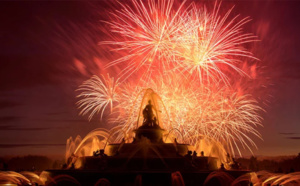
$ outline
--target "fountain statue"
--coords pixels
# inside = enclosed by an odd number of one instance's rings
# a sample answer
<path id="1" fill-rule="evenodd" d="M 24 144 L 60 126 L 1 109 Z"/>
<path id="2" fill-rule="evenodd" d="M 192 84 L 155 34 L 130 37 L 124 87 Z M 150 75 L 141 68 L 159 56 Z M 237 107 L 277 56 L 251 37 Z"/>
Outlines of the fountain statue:
<path id="1" fill-rule="evenodd" d="M 104 184 L 121 185 L 133 185 L 138 183 L 145 185 L 186 185 L 203 184 L 208 176 L 210 180 L 216 175 L 213 171 L 220 171 L 217 164 L 218 158 L 205 155 L 203 151 L 199 157 L 200 152 L 192 151 L 190 145 L 178 142 L 176 138 L 172 141 L 166 140 L 169 134 L 172 129 L 170 124 L 162 122 L 161 118 L 163 114 L 168 114 L 161 111 L 163 103 L 159 96 L 151 89 L 147 89 L 144 94 L 140 105 L 136 128 L 132 130 L 133 136 L 131 141 L 128 140 L 125 133 L 119 142 L 115 143 L 109 142 L 110 137 L 117 132 L 108 133 L 108 131 L 97 129 L 88 134 L 84 139 L 76 137 L 77 148 L 72 143 L 72 139 L 68 140 L 68 145 L 74 152 L 68 152 L 69 156 L 68 160 L 69 164 L 64 167 L 66 169 L 52 170 L 47 170 L 49 179 L 46 181 L 49 185 L 54 184 L 56 179 L 62 179 L 62 174 L 65 179 L 73 184 L 90 185 Z M 221 176 L 229 174 L 235 177 L 245 173 L 245 171 L 235 172 L 232 174 L 223 167 Z M 98 139 L 102 136 L 102 140 Z M 189 179 L 184 178 L 189 177 Z"/>

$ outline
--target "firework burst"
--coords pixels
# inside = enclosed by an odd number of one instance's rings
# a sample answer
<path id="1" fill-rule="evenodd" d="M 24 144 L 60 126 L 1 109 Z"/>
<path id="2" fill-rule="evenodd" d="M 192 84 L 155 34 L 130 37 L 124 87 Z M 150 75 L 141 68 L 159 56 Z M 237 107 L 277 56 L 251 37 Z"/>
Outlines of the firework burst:
<path id="1" fill-rule="evenodd" d="M 173 77 L 162 75 L 148 83 L 144 82 L 139 85 L 106 83 L 102 83 L 101 79 L 95 76 L 83 84 L 84 89 L 81 89 L 82 93 L 78 96 L 84 98 L 79 101 L 79 106 L 83 107 L 81 112 L 84 114 L 90 113 L 90 118 L 102 109 L 101 118 L 105 108 L 109 105 L 113 107 L 112 102 L 116 103 L 113 110 L 116 117 L 110 118 L 110 122 L 119 126 L 122 126 L 120 131 L 124 131 L 129 134 L 137 127 L 137 121 L 140 116 L 140 111 L 138 111 L 146 105 L 141 105 L 144 95 L 148 91 L 147 87 L 152 87 L 162 101 L 158 106 L 161 113 L 160 122 L 161 127 L 169 131 L 179 132 L 168 136 L 182 140 L 182 142 L 197 146 L 200 140 L 205 136 L 210 139 L 219 142 L 225 146 L 228 152 L 234 155 L 237 151 L 241 156 L 240 148 L 248 148 L 251 152 L 251 147 L 256 147 L 254 142 L 249 136 L 253 135 L 260 138 L 262 137 L 255 128 L 261 124 L 262 119 L 259 115 L 263 110 L 253 98 L 251 95 L 239 95 L 227 86 L 221 87 L 218 85 L 213 86 L 209 85 L 199 87 L 197 82 L 189 82 L 189 80 L 183 81 L 184 78 L 173 76 Z M 103 92 L 107 92 L 107 90 L 114 90 L 112 96 L 104 96 Z M 123 132 L 112 141 L 118 142 L 124 137 Z M 112 89 L 113 85 L 118 85 Z"/>
<path id="2" fill-rule="evenodd" d="M 212 79 L 216 81 L 222 80 L 228 84 L 227 77 L 224 72 L 226 68 L 221 68 L 227 66 L 241 74 L 244 75 L 246 74 L 239 68 L 235 65 L 242 62 L 240 57 L 246 57 L 256 59 L 243 45 L 257 40 L 253 34 L 247 33 L 243 33 L 243 26 L 251 20 L 247 17 L 238 21 L 239 16 L 235 16 L 233 19 L 229 19 L 232 9 L 223 15 L 220 15 L 220 8 L 221 4 L 216 3 L 212 12 L 210 14 L 205 7 L 198 9 L 194 3 L 189 13 L 182 17 L 182 22 L 186 24 L 184 27 L 186 28 L 185 32 L 178 39 L 178 43 L 176 46 L 176 54 L 178 57 L 178 65 L 181 66 L 183 71 L 197 77 L 201 80 L 205 78 L 208 80 Z"/>
<path id="3" fill-rule="evenodd" d="M 202 139 L 223 145 L 227 152 L 242 154 L 239 148 L 250 149 L 256 146 L 250 136 L 261 137 L 256 127 L 261 125 L 262 119 L 259 115 L 263 110 L 250 94 L 233 89 L 228 78 L 247 74 L 237 66 L 246 58 L 257 59 L 243 45 L 257 40 L 252 34 L 244 33 L 242 27 L 251 20 L 247 18 L 239 19 L 239 15 L 229 20 L 232 8 L 223 15 L 220 14 L 220 4 L 216 3 L 213 10 L 209 12 L 205 7 L 200 8 L 194 3 L 187 5 L 185 1 L 176 8 L 174 1 L 160 0 L 151 0 L 145 3 L 141 0 L 133 0 L 128 4 L 119 3 L 120 9 L 109 13 L 113 20 L 105 22 L 109 25 L 113 40 L 100 42 L 101 45 L 108 45 L 121 57 L 109 63 L 106 67 L 117 66 L 122 63 L 126 64 L 120 75 L 123 84 L 113 78 L 101 76 L 94 76 L 82 84 L 78 90 L 80 91 L 78 105 L 81 115 L 89 115 L 89 120 L 96 114 L 101 112 L 101 119 L 108 106 L 115 116 L 108 121 L 119 126 L 121 131 L 126 133 L 127 142 L 133 139 L 130 133 L 139 126 L 140 110 L 143 106 L 143 94 L 156 94 L 159 101 L 159 113 L 161 111 L 160 126 L 169 132 L 166 138 L 177 138 L 198 148 Z M 141 73 L 141 78 L 135 83 L 129 83 L 129 77 L 134 73 Z M 111 139 L 114 142 L 120 142 L 124 136 L 121 132 Z"/>
<path id="4" fill-rule="evenodd" d="M 85 115 L 89 113 L 89 115 L 88 119 L 91 120 L 93 116 L 97 113 L 101 112 L 101 118 L 100 116 L 101 120 L 104 112 L 107 107 L 110 106 L 110 111 L 112 111 L 114 102 L 118 102 L 118 96 L 117 92 L 119 91 L 119 79 L 115 80 L 112 78 L 107 74 L 107 76 L 102 76 L 101 75 L 102 79 L 95 75 L 91 78 L 83 83 L 79 88 L 80 89 L 76 90 L 82 92 L 76 97 L 80 98 L 80 99 L 77 103 L 79 109 L 81 110 L 80 115 Z"/>
<path id="5" fill-rule="evenodd" d="M 120 58 L 109 63 L 108 66 L 113 66 L 123 62 L 128 62 L 126 68 L 122 70 L 122 75 L 129 76 L 136 71 L 140 70 L 143 66 L 147 75 L 152 72 L 153 68 L 157 69 L 160 65 L 165 70 L 169 70 L 169 64 L 173 62 L 174 59 L 173 52 L 174 43 L 179 31 L 183 29 L 182 24 L 179 20 L 183 10 L 184 2 L 174 11 L 174 0 L 169 1 L 167 0 L 163 0 L 159 1 L 151 0 L 146 3 L 140 0 L 132 0 L 131 5 L 119 3 L 122 9 L 111 13 L 113 17 L 112 21 L 106 23 L 111 27 L 111 32 L 115 34 L 115 40 L 100 42 L 100 44 L 113 45 L 113 51 L 126 51 L 129 55 L 125 55 Z"/>
<path id="6" fill-rule="evenodd" d="M 217 81 L 221 79 L 228 84 L 227 77 L 224 72 L 226 68 L 221 67 L 226 66 L 243 75 L 246 74 L 235 65 L 241 62 L 240 57 L 246 57 L 256 59 L 243 45 L 250 42 L 256 41 L 256 37 L 251 34 L 243 33 L 242 27 L 251 20 L 248 18 L 238 20 L 239 15 L 230 20 L 229 17 L 232 9 L 223 15 L 220 15 L 220 4 L 216 3 L 213 10 L 210 14 L 206 8 L 198 8 L 196 4 L 192 3 L 184 7 L 185 3 L 184 1 L 177 9 L 174 5 L 174 1 L 168 1 L 164 0 L 156 1 L 152 0 L 147 3 L 136 0 L 132 0 L 132 5 L 124 4 L 120 3 L 121 9 L 110 13 L 113 17 L 112 22 L 106 22 L 110 27 L 115 40 L 99 42 L 102 45 L 109 45 L 113 47 L 113 51 L 123 53 L 121 57 L 109 63 L 108 67 L 117 65 L 126 62 L 126 66 L 121 73 L 121 77 L 127 78 L 135 72 L 141 71 L 145 80 L 149 80 L 153 73 L 155 77 L 157 71 L 174 73 L 178 70 L 186 75 L 196 77 L 201 81 L 204 79 Z"/>

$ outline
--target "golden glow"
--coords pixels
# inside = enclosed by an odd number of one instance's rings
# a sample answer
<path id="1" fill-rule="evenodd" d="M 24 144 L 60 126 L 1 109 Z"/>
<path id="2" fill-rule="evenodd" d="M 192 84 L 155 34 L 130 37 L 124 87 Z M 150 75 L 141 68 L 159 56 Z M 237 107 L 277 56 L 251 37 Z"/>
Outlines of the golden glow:
<path id="1" fill-rule="evenodd" d="M 264 186 L 269 185 L 300 185 L 300 172 L 294 172 L 286 174 L 278 173 L 273 173 L 265 171 L 260 171 L 258 172 L 254 172 L 249 175 L 251 176 L 250 178 L 253 184 L 256 185 L 260 185 Z"/>
<path id="2" fill-rule="evenodd" d="M 117 98 L 115 106 L 113 109 L 114 116 L 110 118 L 111 123 L 117 124 L 126 133 L 130 133 L 136 128 L 138 119 L 141 113 L 139 108 L 143 108 L 145 103 L 140 104 L 148 91 L 145 87 L 152 87 L 161 101 L 157 102 L 160 112 L 160 126 L 170 132 L 175 128 L 177 132 L 173 131 L 169 137 L 176 138 L 183 143 L 188 143 L 200 149 L 200 139 L 204 137 L 211 140 L 221 143 L 227 151 L 233 154 L 237 153 L 241 155 L 239 147 L 248 148 L 251 152 L 251 147 L 256 147 L 255 143 L 249 136 L 253 135 L 261 138 L 260 134 L 255 128 L 261 124 L 261 118 L 258 113 L 262 110 L 254 99 L 249 95 L 239 95 L 235 92 L 226 86 L 222 87 L 218 85 L 207 85 L 204 87 L 199 87 L 197 82 L 192 82 L 187 79 L 180 78 L 177 76 L 164 76 L 162 75 L 148 83 L 143 81 L 140 85 L 123 84 L 119 84 L 119 89 L 123 91 L 115 92 Z M 120 131 L 120 135 L 111 141 L 118 142 L 125 136 Z M 91 106 L 97 108 L 96 104 Z M 101 87 L 94 87 L 96 90 Z M 100 100 L 99 104 L 103 104 Z M 132 139 L 126 139 L 129 141 Z"/>
<path id="3" fill-rule="evenodd" d="M 127 4 L 119 3 L 120 7 L 116 10 L 110 12 L 112 19 L 106 22 L 110 28 L 110 33 L 113 39 L 109 41 L 103 41 L 99 44 L 112 47 L 112 52 L 116 52 L 119 58 L 110 62 L 107 67 L 116 66 L 126 64 L 125 68 L 121 66 L 120 80 L 115 81 L 114 78 L 94 76 L 82 84 L 78 90 L 80 91 L 78 105 L 82 115 L 89 115 L 89 121 L 96 113 L 101 112 L 101 119 L 108 106 L 110 106 L 110 113 L 106 115 L 110 122 L 118 128 L 112 136 L 108 130 L 93 131 L 75 147 L 71 146 L 75 143 L 71 138 L 68 148 L 67 155 L 71 152 L 91 154 L 94 147 L 98 145 L 103 146 L 103 142 L 109 138 L 109 142 L 120 142 L 125 135 L 126 142 L 130 142 L 133 137 L 132 131 L 139 125 L 140 109 L 144 107 L 143 95 L 155 94 L 158 101 L 161 127 L 167 130 L 169 134 L 165 136 L 165 141 L 173 141 L 175 137 L 179 142 L 191 144 L 196 151 L 202 151 L 205 145 L 205 151 L 214 154 L 224 161 L 227 151 L 232 155 L 241 154 L 240 148 L 247 149 L 252 152 L 252 147 L 257 148 L 251 136 L 262 137 L 255 128 L 262 125 L 262 119 L 259 114 L 263 110 L 252 96 L 241 91 L 242 87 L 237 90 L 230 86 L 229 77 L 236 75 L 240 78 L 246 73 L 239 68 L 237 64 L 244 62 L 246 58 L 256 59 L 243 45 L 256 40 L 254 35 L 242 32 L 243 25 L 249 22 L 249 18 L 240 19 L 236 16 L 229 20 L 232 8 L 224 14 L 220 14 L 220 4 L 215 3 L 213 11 L 209 11 L 204 7 L 200 7 L 195 3 L 188 4 L 184 1 L 178 5 L 172 0 L 150 0 L 146 2 L 139 0 L 132 0 Z M 138 82 L 130 83 L 129 78 L 134 72 L 141 75 Z M 216 153 L 211 150 L 214 146 L 223 149 Z M 102 138 L 98 141 L 92 139 L 97 135 Z M 84 145 L 87 141 L 90 145 Z"/>

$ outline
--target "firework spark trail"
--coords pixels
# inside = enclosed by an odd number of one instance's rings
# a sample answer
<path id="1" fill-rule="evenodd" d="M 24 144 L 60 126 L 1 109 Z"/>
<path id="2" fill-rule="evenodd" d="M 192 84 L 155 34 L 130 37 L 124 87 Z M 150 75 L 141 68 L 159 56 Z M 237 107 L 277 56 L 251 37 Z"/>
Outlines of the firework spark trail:
<path id="1" fill-rule="evenodd" d="M 160 69 L 164 71 L 173 73 L 177 70 L 189 76 L 195 76 L 201 81 L 204 79 L 217 81 L 221 78 L 225 83 L 229 82 L 222 66 L 223 65 L 227 66 L 242 75 L 246 74 L 235 65 L 241 63 L 240 58 L 244 57 L 256 59 L 243 45 L 258 40 L 251 34 L 243 33 L 242 27 L 251 20 L 247 17 L 239 20 L 237 15 L 232 19 L 228 19 L 232 10 L 231 8 L 221 19 L 220 10 L 221 3 L 216 3 L 213 10 L 210 14 L 206 8 L 198 8 L 196 4 L 192 3 L 184 7 L 185 1 L 176 9 L 174 5 L 174 1 L 167 1 L 163 0 L 157 1 L 152 0 L 145 4 L 140 0 L 132 0 L 132 5 L 124 4 L 120 3 L 122 9 L 111 13 L 114 21 L 106 22 L 111 27 L 111 32 L 115 35 L 114 40 L 100 42 L 101 45 L 110 45 L 114 47 L 113 51 L 117 52 L 126 51 L 127 54 L 109 63 L 108 67 L 117 65 L 126 61 L 127 66 L 122 70 L 121 76 L 127 78 L 134 73 L 138 71 L 143 71 L 144 80 L 149 80 L 151 75 Z"/>
<path id="2" fill-rule="evenodd" d="M 117 40 L 100 42 L 100 44 L 113 45 L 114 47 L 113 51 L 127 51 L 128 54 L 108 64 L 108 67 L 116 65 L 123 62 L 129 62 L 123 72 L 121 76 L 126 76 L 125 79 L 133 73 L 143 67 L 146 67 L 146 74 L 151 73 L 152 67 L 156 68 L 161 65 L 164 70 L 169 70 L 169 65 L 173 60 L 173 50 L 171 46 L 174 45 L 174 39 L 179 34 L 175 34 L 184 28 L 182 28 L 182 23 L 178 21 L 180 16 L 186 11 L 183 9 L 184 1 L 177 10 L 174 11 L 174 0 L 169 1 L 165 0 L 158 1 L 152 0 L 148 1 L 148 3 L 144 3 L 140 0 L 132 0 L 132 6 L 120 3 L 121 9 L 110 14 L 113 16 L 113 21 L 109 22 L 105 22 L 111 27 L 111 32 L 117 34 L 117 38 L 121 38 L 121 41 L 115 41 Z"/>
<path id="3" fill-rule="evenodd" d="M 129 80 L 130 75 L 136 72 L 143 74 L 138 83 L 120 83 L 109 76 L 100 78 L 95 75 L 78 89 L 82 92 L 77 96 L 81 99 L 78 103 L 81 115 L 89 115 L 89 120 L 97 113 L 101 112 L 101 119 L 108 105 L 116 117 L 110 118 L 110 122 L 118 124 L 127 135 L 127 139 L 132 138 L 131 132 L 136 128 L 139 116 L 142 97 L 148 88 L 152 88 L 160 97 L 163 102 L 160 108 L 164 108 L 161 120 L 161 127 L 169 131 L 175 130 L 181 132 L 172 134 L 178 139 L 184 137 L 182 142 L 198 146 L 203 137 L 224 145 L 227 151 L 234 155 L 237 151 L 241 156 L 240 148 L 251 150 L 251 147 L 256 147 L 255 142 L 249 137 L 253 135 L 262 138 L 256 129 L 261 123 L 262 119 L 259 115 L 262 109 L 252 97 L 245 92 L 235 91 L 231 86 L 227 86 L 229 82 L 227 74 L 230 73 L 230 78 L 234 77 L 235 72 L 242 74 L 247 74 L 237 66 L 243 58 L 256 58 L 242 46 L 257 39 L 251 34 L 243 33 L 242 29 L 243 25 L 250 21 L 248 17 L 238 21 L 238 15 L 230 20 L 231 9 L 221 18 L 220 13 L 220 4 L 216 3 L 211 14 L 206 8 L 199 8 L 193 3 L 183 8 L 185 1 L 176 9 L 173 1 L 161 0 L 150 0 L 147 4 L 140 0 L 133 0 L 131 5 L 120 3 L 121 9 L 110 13 L 114 19 L 110 22 L 106 22 L 110 27 L 115 40 L 99 42 L 103 45 L 111 45 L 114 51 L 122 56 L 108 64 L 108 66 L 116 66 L 122 63 L 127 63 L 121 74 L 121 81 Z M 111 140 L 118 143 L 125 136 L 120 133 Z"/>
<path id="4" fill-rule="evenodd" d="M 227 150 L 233 154 L 237 151 L 241 156 L 240 147 L 249 149 L 251 152 L 251 146 L 256 147 L 254 141 L 248 136 L 253 135 L 261 138 L 260 133 L 254 128 L 261 124 L 261 118 L 258 113 L 262 110 L 254 99 L 249 95 L 243 95 L 239 96 L 227 87 L 219 88 L 221 87 L 206 86 L 202 88 L 197 87 L 197 83 L 193 82 L 183 82 L 181 78 L 166 76 L 160 76 L 147 85 L 132 86 L 131 84 L 119 85 L 121 91 L 115 92 L 116 104 L 113 112 L 117 113 L 117 117 L 110 118 L 110 122 L 117 124 L 119 126 L 123 126 L 121 130 L 131 134 L 136 127 L 136 123 L 139 116 L 140 102 L 142 101 L 143 91 L 148 87 L 152 87 L 158 94 L 162 98 L 165 110 L 162 110 L 161 127 L 169 131 L 176 129 L 182 134 L 175 134 L 176 139 L 180 139 L 184 136 L 183 142 L 193 145 L 197 144 L 202 137 L 206 136 L 221 143 L 226 146 Z M 94 116 L 95 112 L 95 108 L 104 110 L 103 105 L 106 105 L 112 101 L 110 97 L 101 98 L 101 100 L 91 102 L 90 99 L 81 100 L 80 104 L 90 109 L 85 109 L 85 114 L 90 111 Z M 103 84 L 98 84 L 99 87 L 93 87 L 95 92 L 94 94 L 90 88 L 88 94 L 95 95 L 99 93 L 99 89 L 103 89 Z M 115 138 L 115 142 L 119 141 L 125 136 L 121 133 Z M 92 97 L 91 99 L 99 99 L 96 97 Z M 214 90 L 218 87 L 219 91 Z"/>
<path id="5" fill-rule="evenodd" d="M 213 107 L 210 112 L 209 119 L 205 121 L 205 125 L 207 125 L 208 130 L 207 135 L 216 140 L 228 145 L 228 151 L 231 151 L 233 154 L 236 149 L 240 156 L 241 154 L 239 146 L 241 146 L 245 149 L 246 148 L 252 152 L 251 147 L 252 146 L 256 147 L 255 143 L 254 143 L 249 134 L 253 135 L 261 139 L 261 136 L 255 128 L 259 125 L 261 125 L 262 118 L 259 115 L 262 110 L 258 105 L 258 103 L 249 95 L 237 96 L 236 92 L 232 94 L 229 93 L 224 96 L 222 92 L 222 94 L 217 96 L 219 100 L 215 101 Z"/>
<path id="6" fill-rule="evenodd" d="M 88 119 L 91 120 L 93 116 L 101 111 L 101 116 L 100 118 L 102 119 L 105 110 L 107 106 L 110 106 L 110 110 L 112 113 L 113 106 L 113 102 L 118 102 L 118 96 L 117 91 L 119 91 L 119 79 L 115 80 L 108 75 L 107 76 L 102 76 L 102 79 L 95 75 L 93 77 L 86 81 L 81 85 L 77 91 L 78 91 L 82 92 L 76 97 L 81 98 L 77 103 L 78 107 L 81 111 L 80 110 L 80 115 L 85 115 L 89 113 L 89 115 Z"/>
<path id="7" fill-rule="evenodd" d="M 242 26 L 251 20 L 249 18 L 245 18 L 237 22 L 239 15 L 230 20 L 229 21 L 229 16 L 232 10 L 231 8 L 221 19 L 219 13 L 221 4 L 216 3 L 213 11 L 210 15 L 204 6 L 204 8 L 200 9 L 193 5 L 193 7 L 184 19 L 185 27 L 188 28 L 183 37 L 182 42 L 179 42 L 177 54 L 179 57 L 179 64 L 183 70 L 193 75 L 198 76 L 198 79 L 202 80 L 204 75 L 208 80 L 210 78 L 215 81 L 221 79 L 228 84 L 228 80 L 220 65 L 223 64 L 230 67 L 234 70 L 243 75 L 245 75 L 245 73 L 235 65 L 241 62 L 240 57 L 246 57 L 256 59 L 252 54 L 243 47 L 243 44 L 252 42 L 257 40 L 256 37 L 251 34 L 244 34 L 242 31 Z"/>

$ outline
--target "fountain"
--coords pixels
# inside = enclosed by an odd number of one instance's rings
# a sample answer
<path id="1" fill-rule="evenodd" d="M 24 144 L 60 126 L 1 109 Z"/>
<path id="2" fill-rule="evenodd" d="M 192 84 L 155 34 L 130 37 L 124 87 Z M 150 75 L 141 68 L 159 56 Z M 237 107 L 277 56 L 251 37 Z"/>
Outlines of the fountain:
<path id="1" fill-rule="evenodd" d="M 65 165 L 62 169 L 53 169 L 44 171 L 39 174 L 24 171 L 19 173 L 10 171 L 0 171 L 0 184 L 9 185 L 61 185 L 65 186 L 72 185 L 93 185 L 97 186 L 108 185 L 170 185 L 174 186 L 193 185 L 271 185 L 300 185 L 300 176 L 299 172 L 284 174 L 271 173 L 264 171 L 254 172 L 250 172 L 246 170 L 241 170 L 234 163 L 221 144 L 204 136 L 200 140 L 196 147 L 183 143 L 178 142 L 178 138 L 184 139 L 183 135 L 173 135 L 174 132 L 180 133 L 179 129 L 174 129 L 170 123 L 166 123 L 167 119 L 163 120 L 162 117 L 168 118 L 167 112 L 163 112 L 164 105 L 159 96 L 151 89 L 146 89 L 143 93 L 142 99 L 136 99 L 140 104 L 139 109 L 132 109 L 136 113 L 136 125 L 132 127 L 132 122 L 128 122 L 124 125 L 115 127 L 110 130 L 104 129 L 95 129 L 82 138 L 79 135 L 74 139 L 70 137 L 67 141 L 66 148 L 66 157 L 67 161 Z"/>
<path id="2" fill-rule="evenodd" d="M 64 169 L 54 170 L 47 170 L 46 184 L 53 185 L 60 183 L 74 185 L 135 185 L 182 185 L 207 184 L 220 174 L 222 178 L 232 178 L 232 180 L 248 172 L 247 171 L 233 170 L 228 171 L 224 168 L 219 173 L 218 157 L 206 156 L 203 151 L 199 157 L 196 152 L 191 151 L 192 147 L 188 144 L 178 142 L 176 138 L 170 138 L 170 133 L 173 130 L 169 123 L 163 123 L 162 119 L 163 111 L 163 103 L 159 96 L 151 89 L 147 89 L 142 97 L 135 129 L 129 131 L 125 128 L 116 127 L 109 131 L 104 129 L 96 129 L 88 134 L 84 139 L 78 136 L 75 139 L 69 138 L 67 142 L 67 163 Z M 110 139 L 116 135 L 115 139 L 122 139 L 115 143 Z M 130 136 L 128 133 L 134 133 Z"/>

